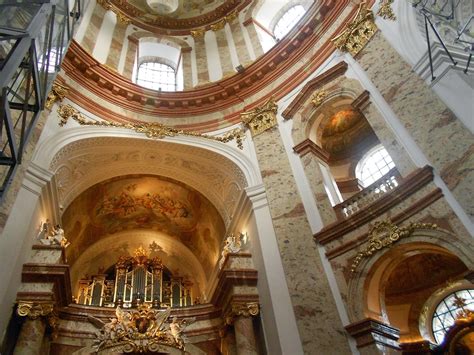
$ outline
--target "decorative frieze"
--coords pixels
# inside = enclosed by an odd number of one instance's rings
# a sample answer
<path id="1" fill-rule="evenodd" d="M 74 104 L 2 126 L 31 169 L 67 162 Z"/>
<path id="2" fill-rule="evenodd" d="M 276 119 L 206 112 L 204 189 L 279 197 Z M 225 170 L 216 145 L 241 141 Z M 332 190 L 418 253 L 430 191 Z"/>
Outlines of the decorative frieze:
<path id="1" fill-rule="evenodd" d="M 273 96 L 267 103 L 250 111 L 241 113 L 240 115 L 242 122 L 246 124 L 249 129 L 251 130 L 252 136 L 256 136 L 277 125 L 277 120 L 276 116 L 278 109 L 278 107 L 274 100 Z"/>
<path id="2" fill-rule="evenodd" d="M 61 118 L 59 124 L 61 127 L 65 125 L 70 118 L 77 122 L 80 126 L 90 126 L 113 127 L 130 129 L 136 132 L 145 134 L 148 138 L 161 139 L 166 137 L 183 136 L 190 136 L 203 138 L 225 143 L 235 140 L 239 148 L 243 150 L 243 146 L 242 142 L 245 136 L 243 131 L 240 129 L 235 129 L 221 137 L 217 136 L 212 136 L 192 131 L 186 131 L 163 125 L 159 123 L 130 123 L 126 124 L 115 122 L 87 120 L 80 112 L 70 105 L 66 104 L 59 107 L 57 112 Z"/>
<path id="3" fill-rule="evenodd" d="M 331 40 L 337 48 L 343 52 L 349 52 L 352 56 L 356 56 L 365 46 L 377 31 L 377 28 L 373 12 L 368 8 L 366 3 L 362 2 L 359 7 L 357 14 L 354 20 L 347 24 L 346 29 L 339 35 Z"/>
<path id="4" fill-rule="evenodd" d="M 67 96 L 69 92 L 69 88 L 67 86 L 54 82 L 50 91 L 46 99 L 45 106 L 46 109 L 51 110 L 55 102 L 62 102 L 63 99 Z"/>

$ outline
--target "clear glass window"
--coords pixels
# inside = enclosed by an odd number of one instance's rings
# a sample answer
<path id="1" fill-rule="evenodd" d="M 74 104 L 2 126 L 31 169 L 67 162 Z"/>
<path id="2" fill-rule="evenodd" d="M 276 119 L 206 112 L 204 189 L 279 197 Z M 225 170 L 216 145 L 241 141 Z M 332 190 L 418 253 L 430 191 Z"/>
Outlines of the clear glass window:
<path id="1" fill-rule="evenodd" d="M 283 38 L 297 23 L 304 15 L 306 11 L 302 5 L 297 5 L 292 7 L 286 12 L 283 15 L 278 21 L 274 29 L 274 33 L 275 37 L 279 40 Z"/>
<path id="2" fill-rule="evenodd" d="M 462 316 L 465 311 L 474 311 L 474 289 L 466 289 L 451 294 L 442 300 L 437 307 L 434 313 L 432 323 L 433 336 L 438 344 L 442 343 L 446 334 L 450 327 L 452 327 L 458 317 Z"/>
<path id="3" fill-rule="evenodd" d="M 388 153 L 384 147 L 380 145 L 368 152 L 361 160 L 358 165 L 356 169 L 356 174 L 357 178 L 361 181 L 364 187 L 368 186 L 389 172 L 389 171 L 396 166 Z"/>
<path id="4" fill-rule="evenodd" d="M 137 73 L 137 79 L 136 83 L 141 86 L 154 90 L 161 91 L 176 91 L 176 75 L 175 71 L 171 66 L 164 64 L 156 62 L 143 62 L 139 67 Z"/>

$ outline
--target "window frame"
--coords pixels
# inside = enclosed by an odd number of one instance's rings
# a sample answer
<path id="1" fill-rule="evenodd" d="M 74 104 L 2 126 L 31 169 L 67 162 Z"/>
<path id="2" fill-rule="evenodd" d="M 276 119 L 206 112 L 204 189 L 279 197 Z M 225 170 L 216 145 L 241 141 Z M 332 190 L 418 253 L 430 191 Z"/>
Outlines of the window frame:
<path id="1" fill-rule="evenodd" d="M 356 166 L 355 171 L 355 175 L 361 182 L 364 188 L 368 187 L 376 181 L 384 176 L 391 170 L 396 167 L 395 163 L 389 153 L 386 149 L 382 144 L 379 144 L 367 151 L 359 161 Z M 375 155 L 383 150 L 387 155 L 382 157 L 383 161 L 386 163 L 383 167 L 379 167 L 377 163 L 371 163 L 377 168 L 377 172 L 372 172 L 370 174 L 367 178 L 363 179 L 363 175 L 364 169 L 367 164 Z M 384 173 L 382 172 L 385 167 L 389 169 Z M 390 158 L 390 162 L 387 162 L 386 157 Z M 376 177 L 378 175 L 376 173 L 380 173 L 380 176 Z M 367 183 L 368 180 L 371 183 Z"/>
<path id="2" fill-rule="evenodd" d="M 168 63 L 165 63 L 158 58 L 153 60 L 145 60 L 139 63 L 137 67 L 135 79 L 135 83 L 140 86 L 148 89 L 160 92 L 176 92 L 178 86 L 177 73 L 177 69 Z M 159 87 L 157 88 L 152 87 L 148 86 L 142 84 L 142 82 L 148 82 L 157 86 L 161 85 L 168 86 L 172 84 L 161 82 L 156 82 L 149 80 L 144 80 L 139 78 L 140 72 L 140 68 L 144 65 L 148 64 L 158 64 L 170 68 L 174 78 L 174 90 L 164 90 Z M 155 69 L 149 68 L 145 68 L 145 70 L 153 70 Z M 154 70 L 158 72 L 160 70 Z"/>

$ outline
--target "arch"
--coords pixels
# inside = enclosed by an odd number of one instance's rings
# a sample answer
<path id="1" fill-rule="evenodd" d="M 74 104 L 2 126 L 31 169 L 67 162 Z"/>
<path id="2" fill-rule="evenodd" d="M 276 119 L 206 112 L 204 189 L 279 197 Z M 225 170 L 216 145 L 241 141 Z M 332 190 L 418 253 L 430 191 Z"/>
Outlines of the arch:
<path id="1" fill-rule="evenodd" d="M 440 229 L 435 230 L 421 229 L 416 229 L 409 238 L 400 240 L 397 245 L 389 249 L 382 250 L 376 255 L 360 264 L 357 272 L 348 283 L 349 316 L 352 322 L 370 317 L 380 320 L 389 324 L 390 322 L 385 303 L 385 291 L 380 291 L 385 289 L 388 277 L 405 261 L 411 257 L 424 254 L 436 254 L 456 259 L 468 269 L 472 269 L 474 262 L 474 257 L 471 252 L 472 245 L 467 244 L 448 231 Z"/>
<path id="2" fill-rule="evenodd" d="M 186 184 L 206 196 L 220 213 L 226 226 L 228 226 L 240 195 L 245 188 L 260 184 L 262 180 L 258 169 L 252 161 L 238 150 L 222 143 L 191 137 L 170 137 L 165 140 L 153 140 L 137 133 L 122 129 L 110 128 L 106 130 L 94 127 L 77 127 L 65 130 L 51 136 L 40 142 L 33 158 L 35 164 L 56 174 L 56 182 L 59 187 L 59 202 L 63 210 L 77 196 L 98 181 L 129 174 L 150 174 L 173 178 Z M 106 167 L 104 155 L 97 152 L 105 153 L 111 164 Z M 162 160 L 158 151 L 163 155 L 167 151 L 167 160 Z M 175 164 L 169 162 L 174 158 Z M 193 155 L 193 159 L 185 158 Z"/>

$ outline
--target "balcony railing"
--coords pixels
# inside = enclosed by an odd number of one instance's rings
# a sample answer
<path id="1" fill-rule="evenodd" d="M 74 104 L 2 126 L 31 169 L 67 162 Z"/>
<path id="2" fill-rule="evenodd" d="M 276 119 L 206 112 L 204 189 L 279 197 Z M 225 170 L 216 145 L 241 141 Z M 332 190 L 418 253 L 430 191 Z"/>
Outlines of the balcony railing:
<path id="1" fill-rule="evenodd" d="M 370 185 L 343 202 L 333 207 L 339 219 L 347 218 L 376 201 L 383 195 L 399 186 L 401 182 L 401 177 L 397 169 L 393 168 L 385 175 Z"/>
<path id="2" fill-rule="evenodd" d="M 0 155 L 0 199 L 4 198 L 4 193 L 10 182 L 18 165 L 22 162 L 23 152 L 43 107 L 48 93 L 59 69 L 66 50 L 72 38 L 73 32 L 82 12 L 81 0 L 34 0 L 26 1 L 0 0 Z"/>

